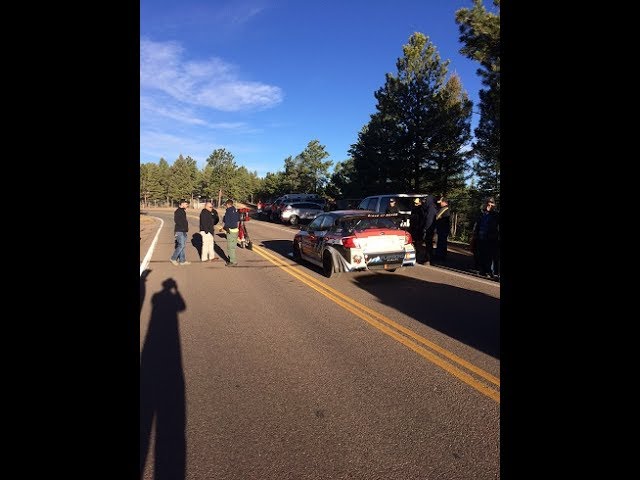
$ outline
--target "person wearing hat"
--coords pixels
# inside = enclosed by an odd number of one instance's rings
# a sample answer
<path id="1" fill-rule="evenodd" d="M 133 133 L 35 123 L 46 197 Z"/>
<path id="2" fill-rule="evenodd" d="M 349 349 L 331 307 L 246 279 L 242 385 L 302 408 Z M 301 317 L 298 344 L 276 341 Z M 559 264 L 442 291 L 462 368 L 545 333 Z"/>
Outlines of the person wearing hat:
<path id="1" fill-rule="evenodd" d="M 409 220 L 409 231 L 412 237 L 414 248 L 416 252 L 416 261 L 419 263 L 424 263 L 423 233 L 424 219 L 424 211 L 422 208 L 422 203 L 420 198 L 416 197 L 413 202 L 413 205 L 411 209 Z"/>
<path id="2" fill-rule="evenodd" d="M 188 227 L 186 211 L 189 202 L 183 199 L 179 201 L 179 206 L 174 213 L 174 219 L 175 227 L 174 225 L 175 248 L 174 252 L 170 258 L 170 262 L 174 265 L 187 265 L 191 263 L 186 260 L 185 248 L 186 246 Z"/>
<path id="3" fill-rule="evenodd" d="M 447 253 L 447 239 L 450 232 L 450 212 L 447 199 L 442 195 L 437 202 L 439 205 L 435 220 L 435 227 L 437 236 L 436 245 L 436 249 L 434 258 L 440 260 L 445 260 Z"/>

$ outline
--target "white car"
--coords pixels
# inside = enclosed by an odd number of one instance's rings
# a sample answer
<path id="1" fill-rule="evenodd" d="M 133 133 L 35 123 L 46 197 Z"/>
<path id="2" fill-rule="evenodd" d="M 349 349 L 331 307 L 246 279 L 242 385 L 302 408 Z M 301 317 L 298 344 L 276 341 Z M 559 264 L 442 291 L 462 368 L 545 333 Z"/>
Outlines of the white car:
<path id="1" fill-rule="evenodd" d="M 384 270 L 393 272 L 400 268 L 414 266 L 416 262 L 416 256 L 410 233 L 399 228 L 394 221 L 398 214 L 383 214 L 358 210 L 336 210 L 318 215 L 308 226 L 302 228 L 293 239 L 293 255 L 296 260 L 305 260 L 322 268 L 325 276 L 331 277 L 342 272 L 369 270 Z"/>

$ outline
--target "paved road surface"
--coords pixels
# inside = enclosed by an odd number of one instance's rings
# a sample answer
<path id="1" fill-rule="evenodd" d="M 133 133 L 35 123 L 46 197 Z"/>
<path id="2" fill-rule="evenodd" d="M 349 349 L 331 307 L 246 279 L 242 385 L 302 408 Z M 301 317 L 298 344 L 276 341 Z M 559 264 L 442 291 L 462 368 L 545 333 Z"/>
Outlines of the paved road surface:
<path id="1" fill-rule="evenodd" d="M 186 256 L 194 264 L 174 267 L 168 260 L 173 250 L 173 210 L 148 212 L 165 220 L 145 273 L 141 277 L 140 349 L 141 353 L 141 457 L 145 478 L 204 479 L 499 479 L 499 370 L 499 284 L 427 266 L 393 272 L 345 274 L 336 279 L 326 279 L 316 267 L 296 264 L 288 255 L 294 230 L 286 226 L 256 221 L 247 223 L 255 251 L 238 250 L 239 268 L 226 268 L 223 263 L 199 263 L 196 249 L 189 244 Z M 155 235 L 154 228 L 147 225 L 141 233 L 141 262 Z M 190 238 L 197 228 L 198 211 L 189 211 Z M 226 240 L 216 237 L 218 254 L 225 255 Z"/>

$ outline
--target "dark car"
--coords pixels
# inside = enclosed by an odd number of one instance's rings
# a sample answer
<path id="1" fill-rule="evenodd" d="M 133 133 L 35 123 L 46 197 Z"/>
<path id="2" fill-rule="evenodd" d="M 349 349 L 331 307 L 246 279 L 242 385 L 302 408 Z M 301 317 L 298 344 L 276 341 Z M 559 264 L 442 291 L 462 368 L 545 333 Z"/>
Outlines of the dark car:
<path id="1" fill-rule="evenodd" d="M 416 262 L 415 252 L 410 234 L 397 226 L 395 220 L 399 214 L 381 214 L 370 211 L 354 210 L 337 210 L 319 214 L 307 227 L 302 227 L 293 239 L 293 257 L 297 260 L 305 260 L 322 268 L 325 276 L 331 277 L 342 272 L 365 270 L 384 270 L 392 272 L 401 267 L 414 266 Z"/>
<path id="2" fill-rule="evenodd" d="M 387 194 L 375 195 L 367 197 L 362 200 L 357 208 L 365 210 L 370 210 L 384 214 L 389 206 L 389 202 L 391 198 L 394 198 L 400 214 L 399 218 L 401 227 L 407 229 L 409 228 L 409 217 L 415 198 L 422 198 L 426 197 L 426 194 L 414 193 L 402 193 L 398 194 Z"/>

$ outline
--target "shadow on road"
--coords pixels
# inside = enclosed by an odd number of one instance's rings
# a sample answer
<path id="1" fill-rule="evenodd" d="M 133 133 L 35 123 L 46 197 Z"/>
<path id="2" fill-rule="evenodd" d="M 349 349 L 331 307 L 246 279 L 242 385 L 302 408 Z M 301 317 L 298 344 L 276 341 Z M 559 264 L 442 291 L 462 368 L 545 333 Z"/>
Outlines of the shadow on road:
<path id="1" fill-rule="evenodd" d="M 273 252 L 278 254 L 287 259 L 291 259 L 289 255 L 292 252 L 293 244 L 292 240 L 266 240 L 261 242 L 260 246 Z"/>
<path id="2" fill-rule="evenodd" d="M 203 242 L 202 235 L 198 232 L 192 234 L 191 244 L 197 251 L 199 260 L 202 256 Z"/>
<path id="3" fill-rule="evenodd" d="M 140 478 L 142 478 L 148 454 L 152 444 L 152 431 L 155 424 L 154 453 L 154 478 L 158 480 L 163 479 L 184 480 L 186 460 L 186 432 L 185 383 L 182 365 L 178 319 L 178 313 L 185 310 L 186 306 L 175 282 L 171 277 L 162 282 L 163 289 L 153 295 L 151 300 L 152 310 L 149 326 L 141 356 L 140 369 Z"/>
<path id="4" fill-rule="evenodd" d="M 406 276 L 382 272 L 366 275 L 354 276 L 353 283 L 379 299 L 382 304 L 389 306 L 446 335 L 500 360 L 500 300 L 482 293 L 443 284 L 435 283 Z"/>
<path id="5" fill-rule="evenodd" d="M 153 271 L 149 269 L 145 269 L 141 275 L 140 278 L 140 313 L 141 315 L 142 305 L 143 305 L 146 293 L 146 282 L 148 275 Z"/>

